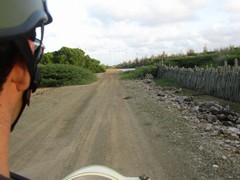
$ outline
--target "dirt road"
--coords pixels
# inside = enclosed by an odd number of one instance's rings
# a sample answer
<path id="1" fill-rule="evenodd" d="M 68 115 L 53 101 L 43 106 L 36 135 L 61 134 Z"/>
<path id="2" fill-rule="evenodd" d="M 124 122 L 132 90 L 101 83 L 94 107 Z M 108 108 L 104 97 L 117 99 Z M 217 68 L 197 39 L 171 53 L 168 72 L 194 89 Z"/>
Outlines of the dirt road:
<path id="1" fill-rule="evenodd" d="M 179 118 L 177 113 L 168 111 L 166 107 L 155 103 L 148 97 L 147 92 L 138 87 L 134 82 L 126 81 L 119 81 L 117 73 L 109 73 L 107 74 L 101 74 L 98 81 L 90 85 L 66 87 L 50 89 L 44 91 L 34 96 L 30 107 L 26 109 L 22 118 L 16 129 L 12 134 L 10 160 L 11 170 L 35 180 L 54 180 L 61 179 L 73 171 L 84 166 L 96 164 L 110 167 L 127 176 L 135 176 L 145 174 L 149 175 L 153 180 L 168 179 L 193 179 L 201 176 L 201 179 L 208 178 L 205 172 L 209 171 L 214 175 L 214 170 L 208 170 L 204 163 L 200 165 L 196 163 L 204 159 L 205 155 L 199 154 L 198 149 L 199 145 L 192 135 L 193 134 L 190 127 L 182 121 L 173 127 L 172 126 Z"/>

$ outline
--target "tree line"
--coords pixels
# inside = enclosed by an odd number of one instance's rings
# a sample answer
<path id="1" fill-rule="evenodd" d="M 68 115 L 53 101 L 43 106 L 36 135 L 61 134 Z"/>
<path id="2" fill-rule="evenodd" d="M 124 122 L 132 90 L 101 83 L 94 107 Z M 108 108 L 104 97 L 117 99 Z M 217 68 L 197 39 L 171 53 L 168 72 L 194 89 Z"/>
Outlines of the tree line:
<path id="1" fill-rule="evenodd" d="M 77 66 L 81 68 L 88 69 L 95 73 L 104 72 L 105 72 L 106 69 L 105 66 L 100 64 L 100 61 L 96 60 L 97 59 L 92 58 L 88 55 L 86 55 L 84 51 L 78 48 L 76 48 L 62 47 L 60 50 L 52 52 L 45 53 L 41 62 L 41 64 L 45 65 L 54 64 L 59 64 L 72 65 Z"/>

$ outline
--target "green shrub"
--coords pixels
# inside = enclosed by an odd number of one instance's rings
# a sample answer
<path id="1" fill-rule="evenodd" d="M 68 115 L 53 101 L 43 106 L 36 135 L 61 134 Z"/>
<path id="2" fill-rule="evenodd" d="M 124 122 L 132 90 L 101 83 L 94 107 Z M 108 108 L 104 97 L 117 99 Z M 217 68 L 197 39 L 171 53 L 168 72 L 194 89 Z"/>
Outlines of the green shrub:
<path id="1" fill-rule="evenodd" d="M 127 72 L 123 72 L 120 74 L 120 78 L 123 80 L 129 80 L 134 79 L 134 71 L 125 71 Z"/>
<path id="2" fill-rule="evenodd" d="M 42 77 L 41 84 L 42 87 L 55 87 L 73 85 L 78 85 L 87 84 L 92 82 L 97 79 L 96 78 L 92 71 L 86 69 L 71 65 L 55 64 L 51 64 L 47 65 L 39 65 Z"/>
<path id="3" fill-rule="evenodd" d="M 151 65 L 147 66 L 144 66 L 136 68 L 134 71 L 129 71 L 121 73 L 121 79 L 127 80 L 130 79 L 136 79 L 140 78 L 142 79 L 148 74 L 152 74 L 154 78 L 155 76 L 156 78 L 157 72 L 157 66 L 155 65 Z"/>
<path id="4" fill-rule="evenodd" d="M 45 53 L 41 62 L 41 64 L 47 65 L 48 64 L 59 64 L 74 65 L 83 68 L 88 69 L 95 73 L 104 72 L 105 72 L 106 69 L 105 66 L 100 64 L 100 61 L 97 60 L 92 58 L 88 55 L 86 55 L 84 51 L 80 49 L 76 48 L 62 47 L 60 50 L 52 52 Z"/>

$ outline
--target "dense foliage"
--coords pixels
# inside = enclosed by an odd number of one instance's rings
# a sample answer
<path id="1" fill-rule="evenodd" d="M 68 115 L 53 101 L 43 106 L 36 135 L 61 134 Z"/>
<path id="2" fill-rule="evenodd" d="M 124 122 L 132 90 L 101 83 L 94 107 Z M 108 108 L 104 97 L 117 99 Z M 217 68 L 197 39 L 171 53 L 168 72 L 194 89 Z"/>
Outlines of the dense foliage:
<path id="1" fill-rule="evenodd" d="M 179 54 L 167 55 L 164 51 L 162 54 L 155 56 L 147 57 L 140 59 L 136 59 L 133 61 L 124 62 L 118 65 L 117 64 L 117 68 L 132 68 L 149 65 L 162 63 L 166 65 L 173 66 L 192 68 L 196 66 L 201 67 L 211 66 L 213 67 L 220 66 L 224 64 L 224 61 L 227 61 L 229 65 L 234 65 L 234 62 L 235 58 L 240 59 L 240 47 L 236 47 L 230 46 L 230 47 L 217 50 L 209 52 L 208 51 L 206 47 L 204 47 L 203 52 L 199 53 L 195 53 L 194 50 L 190 49 L 186 54 Z"/>
<path id="2" fill-rule="evenodd" d="M 90 70 L 71 65 L 55 64 L 49 64 L 45 65 L 39 65 L 42 76 L 41 85 L 43 87 L 55 87 L 71 85 L 77 85 L 86 84 L 92 82 L 96 79 L 96 76 Z"/>
<path id="3" fill-rule="evenodd" d="M 104 72 L 105 72 L 105 68 L 103 64 L 102 66 L 99 61 L 92 58 L 88 55 L 85 55 L 85 53 L 83 50 L 76 48 L 74 48 L 62 47 L 60 50 L 52 52 L 45 53 L 41 63 L 45 65 L 50 64 L 61 64 L 72 65 L 87 69 L 88 69 L 95 73 Z"/>

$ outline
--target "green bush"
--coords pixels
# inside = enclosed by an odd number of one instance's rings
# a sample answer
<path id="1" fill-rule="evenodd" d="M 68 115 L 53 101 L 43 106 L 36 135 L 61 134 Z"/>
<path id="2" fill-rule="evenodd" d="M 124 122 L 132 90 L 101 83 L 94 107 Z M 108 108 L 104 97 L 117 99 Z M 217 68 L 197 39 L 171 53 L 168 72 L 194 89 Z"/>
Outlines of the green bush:
<path id="1" fill-rule="evenodd" d="M 129 71 L 121 73 L 121 79 L 126 79 L 124 80 L 132 79 L 136 79 L 140 78 L 142 79 L 148 74 L 152 74 L 154 78 L 155 76 L 156 78 L 157 72 L 157 66 L 155 65 L 150 65 L 148 66 L 144 66 L 136 68 L 134 71 Z"/>
<path id="2" fill-rule="evenodd" d="M 39 65 L 42 77 L 41 84 L 42 87 L 55 87 L 73 85 L 78 85 L 87 84 L 92 82 L 97 79 L 96 78 L 92 71 L 86 69 L 71 65 L 55 64 L 51 64 L 47 65 Z"/>
<path id="3" fill-rule="evenodd" d="M 125 71 L 127 72 L 123 72 L 120 74 L 120 78 L 123 80 L 129 80 L 134 79 L 134 71 Z"/>
<path id="4" fill-rule="evenodd" d="M 52 52 L 45 53 L 42 59 L 41 64 L 45 65 L 52 64 L 59 64 L 74 65 L 83 68 L 88 69 L 95 73 L 103 72 L 107 71 L 106 70 L 105 66 L 100 64 L 100 61 L 97 60 L 92 58 L 88 55 L 86 55 L 84 51 L 80 49 L 76 48 L 74 48 L 62 47 L 60 50 Z"/>

